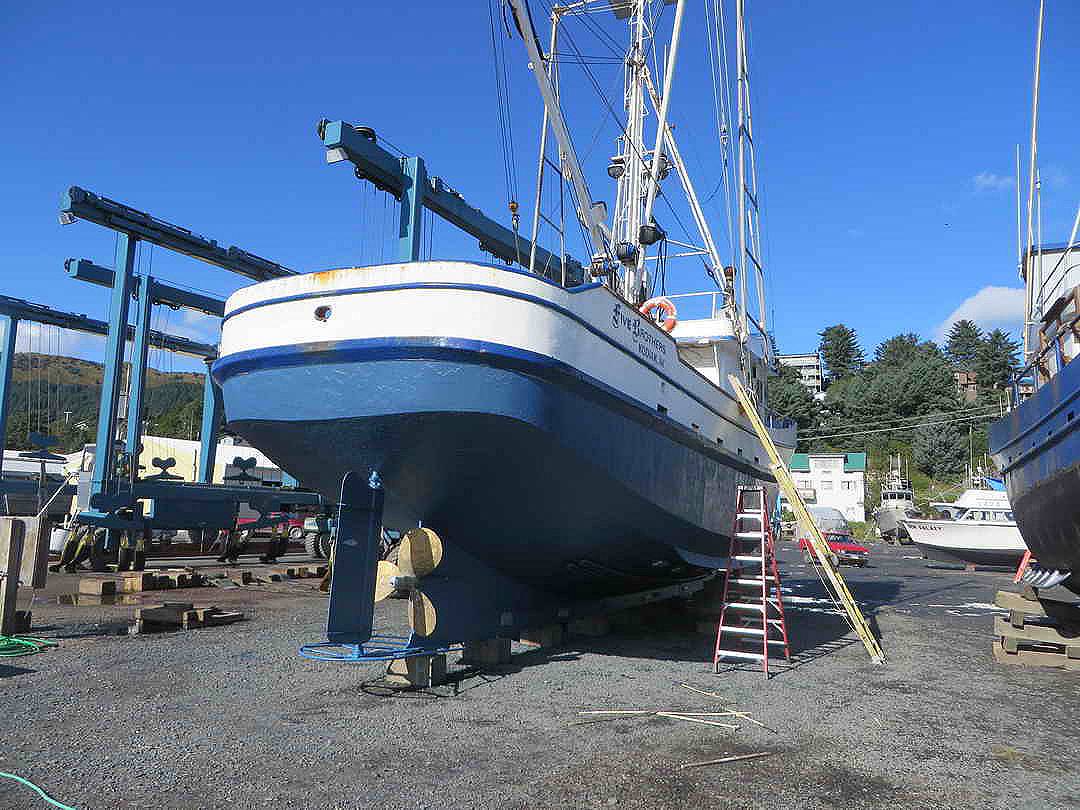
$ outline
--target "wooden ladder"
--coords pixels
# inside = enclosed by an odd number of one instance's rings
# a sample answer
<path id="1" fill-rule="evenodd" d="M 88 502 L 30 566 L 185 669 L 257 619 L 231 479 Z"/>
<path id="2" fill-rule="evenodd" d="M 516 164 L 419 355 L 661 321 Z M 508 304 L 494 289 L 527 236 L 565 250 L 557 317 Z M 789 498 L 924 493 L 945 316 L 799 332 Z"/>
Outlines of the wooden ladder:
<path id="1" fill-rule="evenodd" d="M 774 535 L 769 513 L 765 488 L 760 486 L 738 488 L 735 520 L 732 532 L 714 655 L 714 671 L 718 672 L 722 659 L 759 661 L 767 679 L 769 672 L 770 644 L 774 650 L 782 647 L 785 659 L 790 661 L 790 648 L 786 626 L 780 578 L 775 558 Z"/>

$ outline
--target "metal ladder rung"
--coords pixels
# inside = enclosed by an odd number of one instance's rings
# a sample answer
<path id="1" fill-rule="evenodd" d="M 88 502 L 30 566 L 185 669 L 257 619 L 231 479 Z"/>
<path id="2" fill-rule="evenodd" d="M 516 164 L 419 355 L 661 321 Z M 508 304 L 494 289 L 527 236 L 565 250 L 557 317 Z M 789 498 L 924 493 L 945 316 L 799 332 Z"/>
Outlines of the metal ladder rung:
<path id="1" fill-rule="evenodd" d="M 726 605 L 727 608 L 738 610 L 752 610 L 764 612 L 766 608 L 766 605 L 738 602 L 731 602 Z"/>
<path id="2" fill-rule="evenodd" d="M 717 652 L 717 658 L 730 657 L 754 660 L 762 660 L 765 656 L 761 653 L 756 653 L 741 651 L 719 649 Z"/>
<path id="3" fill-rule="evenodd" d="M 760 530 L 754 530 L 756 531 L 736 532 L 734 536 L 738 539 L 753 540 L 761 540 L 763 537 L 763 532 Z"/>
<path id="4" fill-rule="evenodd" d="M 764 560 L 761 556 L 743 555 L 734 555 L 731 559 L 742 562 L 760 562 Z"/>
<path id="5" fill-rule="evenodd" d="M 736 516 L 738 520 L 739 519 L 753 519 L 762 520 L 762 515 L 758 512 L 738 512 Z"/>
<path id="6" fill-rule="evenodd" d="M 729 584 L 740 585 L 749 585 L 760 586 L 766 583 L 767 581 L 760 578 L 755 579 L 753 578 L 732 578 L 727 580 Z"/>

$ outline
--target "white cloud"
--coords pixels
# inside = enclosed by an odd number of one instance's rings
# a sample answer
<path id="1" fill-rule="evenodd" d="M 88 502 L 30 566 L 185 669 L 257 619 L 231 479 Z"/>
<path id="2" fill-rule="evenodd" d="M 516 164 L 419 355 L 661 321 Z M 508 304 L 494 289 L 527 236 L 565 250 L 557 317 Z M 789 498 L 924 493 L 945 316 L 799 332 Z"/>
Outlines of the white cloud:
<path id="1" fill-rule="evenodd" d="M 68 356 L 92 360 L 96 362 L 102 362 L 102 338 L 96 336 L 28 321 L 20 321 L 16 338 L 16 352 L 31 352 L 36 354 Z"/>
<path id="2" fill-rule="evenodd" d="M 981 172 L 973 177 L 973 183 L 976 191 L 998 191 L 1012 188 L 1014 185 L 1014 181 L 1012 177 L 991 172 Z"/>
<path id="3" fill-rule="evenodd" d="M 175 325 L 175 333 L 196 340 L 217 345 L 220 339 L 221 319 L 216 317 L 192 310 L 183 310 L 179 319 Z"/>
<path id="4" fill-rule="evenodd" d="M 997 286 L 987 286 L 963 301 L 935 330 L 935 338 L 939 343 L 944 341 L 950 328 L 956 321 L 964 319 L 972 320 L 984 329 L 1002 328 L 1008 330 L 1019 329 L 1024 320 L 1025 289 Z"/>

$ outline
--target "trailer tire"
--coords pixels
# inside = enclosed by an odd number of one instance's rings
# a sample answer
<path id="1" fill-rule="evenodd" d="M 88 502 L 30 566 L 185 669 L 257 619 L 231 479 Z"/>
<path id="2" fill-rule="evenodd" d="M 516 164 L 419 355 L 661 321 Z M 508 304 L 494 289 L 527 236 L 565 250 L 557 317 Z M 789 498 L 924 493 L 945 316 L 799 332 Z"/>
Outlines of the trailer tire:
<path id="1" fill-rule="evenodd" d="M 304 536 L 303 529 L 298 526 L 294 526 L 289 529 L 289 539 L 292 541 L 298 541 L 302 540 Z"/>
<path id="2" fill-rule="evenodd" d="M 313 533 L 308 533 L 304 535 L 304 544 L 306 554 L 314 559 L 323 559 L 318 550 L 317 535 Z"/>
<path id="3" fill-rule="evenodd" d="M 332 541 L 330 533 L 323 532 L 316 535 L 316 546 L 320 559 L 330 559 L 332 551 Z"/>

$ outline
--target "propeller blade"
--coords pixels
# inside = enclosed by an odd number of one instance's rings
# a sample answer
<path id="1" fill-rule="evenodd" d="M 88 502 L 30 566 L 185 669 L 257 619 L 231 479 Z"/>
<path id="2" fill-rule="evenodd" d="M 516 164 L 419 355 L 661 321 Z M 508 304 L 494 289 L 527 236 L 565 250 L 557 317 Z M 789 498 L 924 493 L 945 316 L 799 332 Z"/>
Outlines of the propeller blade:
<path id="1" fill-rule="evenodd" d="M 437 534 L 430 529 L 422 528 L 414 528 L 407 532 L 401 542 L 399 553 L 398 563 L 404 573 L 419 578 L 430 574 L 441 562 L 443 555 L 443 548 L 441 540 Z"/>
<path id="2" fill-rule="evenodd" d="M 377 602 L 385 599 L 391 595 L 395 590 L 395 586 L 392 581 L 392 578 L 402 575 L 399 567 L 388 561 L 382 560 L 378 562 L 375 589 L 374 601 Z"/>
<path id="3" fill-rule="evenodd" d="M 409 616 L 410 626 L 417 635 L 428 636 L 434 632 L 437 620 L 435 608 L 430 599 L 420 591 L 412 591 L 409 602 Z"/>

